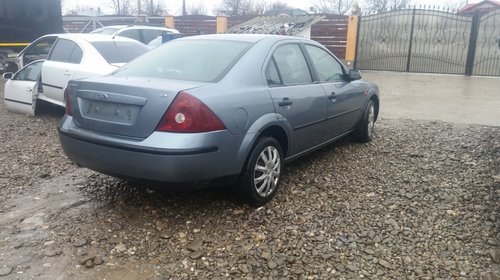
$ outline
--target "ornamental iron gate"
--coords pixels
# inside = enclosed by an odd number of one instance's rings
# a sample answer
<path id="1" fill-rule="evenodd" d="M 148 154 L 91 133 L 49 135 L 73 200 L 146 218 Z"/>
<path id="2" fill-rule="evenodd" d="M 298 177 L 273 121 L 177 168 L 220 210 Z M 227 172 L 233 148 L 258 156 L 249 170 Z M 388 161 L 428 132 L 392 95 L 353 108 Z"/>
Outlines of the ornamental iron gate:
<path id="1" fill-rule="evenodd" d="M 474 64 L 472 73 L 475 75 L 500 76 L 500 9 L 483 16 L 479 19 L 479 27 L 476 45 L 475 48 L 475 53 Z"/>
<path id="2" fill-rule="evenodd" d="M 359 69 L 435 73 L 477 75 L 500 76 L 500 10 L 481 16 L 462 16 L 442 11 L 416 9 L 392 11 L 360 17 L 358 33 L 355 67 Z"/>

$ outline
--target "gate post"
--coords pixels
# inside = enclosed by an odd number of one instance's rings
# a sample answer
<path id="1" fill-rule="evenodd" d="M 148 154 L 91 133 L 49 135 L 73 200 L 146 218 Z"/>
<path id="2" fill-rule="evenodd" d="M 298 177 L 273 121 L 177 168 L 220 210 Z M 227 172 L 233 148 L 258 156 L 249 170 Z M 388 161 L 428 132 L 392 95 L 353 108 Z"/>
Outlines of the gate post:
<path id="1" fill-rule="evenodd" d="M 350 66 L 355 62 L 356 52 L 357 41 L 358 31 L 358 27 L 359 23 L 358 16 L 354 15 L 348 17 L 347 36 L 346 45 L 345 60 L 348 66 Z"/>
<path id="2" fill-rule="evenodd" d="M 357 65 L 357 57 L 359 46 L 359 40 L 360 32 L 362 17 L 360 14 L 358 17 L 358 21 L 356 31 L 356 38 L 355 51 L 355 55 L 354 59 L 353 68 L 356 69 Z"/>
<path id="3" fill-rule="evenodd" d="M 170 16 L 170 15 L 165 17 L 165 27 L 170 28 L 175 28 L 175 20 L 174 16 Z"/>
<path id="4" fill-rule="evenodd" d="M 480 16 L 478 12 L 476 12 L 473 16 L 472 20 L 470 36 L 469 45 L 465 69 L 465 75 L 467 76 L 471 76 L 473 72 L 475 57 L 475 53 L 477 45 L 477 39 L 479 31 L 479 22 Z"/>

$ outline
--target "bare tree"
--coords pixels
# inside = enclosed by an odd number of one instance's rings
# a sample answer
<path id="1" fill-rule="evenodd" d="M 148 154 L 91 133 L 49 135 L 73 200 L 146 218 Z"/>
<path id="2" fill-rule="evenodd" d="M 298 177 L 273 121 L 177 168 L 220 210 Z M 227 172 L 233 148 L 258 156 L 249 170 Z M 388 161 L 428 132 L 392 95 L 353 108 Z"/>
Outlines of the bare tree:
<path id="1" fill-rule="evenodd" d="M 129 0 L 108 0 L 108 4 L 110 8 L 111 7 L 116 15 L 130 15 L 132 12 L 131 1 Z"/>
<path id="2" fill-rule="evenodd" d="M 271 5 L 271 9 L 282 9 L 291 8 L 286 2 L 280 1 L 274 1 Z"/>
<path id="3" fill-rule="evenodd" d="M 268 11 L 272 9 L 272 4 L 267 0 L 257 0 L 254 4 L 253 11 L 255 14 L 260 15 L 264 14 Z"/>
<path id="4" fill-rule="evenodd" d="M 155 16 L 164 15 L 166 14 L 166 10 L 164 6 L 159 3 L 159 0 L 143 0 L 142 3 L 142 8 L 144 9 L 141 9 L 143 12 L 150 16 Z"/>
<path id="5" fill-rule="evenodd" d="M 319 13 L 334 14 L 345 14 L 350 10 L 354 3 L 354 0 L 314 0 L 313 2 L 314 10 Z M 377 1 L 388 1 L 386 0 L 374 0 Z"/>
<path id="6" fill-rule="evenodd" d="M 253 1 L 251 0 L 223 0 L 221 6 L 220 6 L 218 11 L 224 13 L 228 16 L 246 15 L 250 14 L 254 14 L 253 8 Z"/>
<path id="7" fill-rule="evenodd" d="M 411 0 L 366 0 L 367 8 L 367 10 L 378 13 L 388 11 L 400 9 L 409 8 L 411 3 Z"/>
<path id="8" fill-rule="evenodd" d="M 186 10 L 186 15 L 205 15 L 207 14 L 207 10 L 205 5 L 201 2 L 196 3 L 198 4 L 193 4 L 189 6 Z"/>
<path id="9" fill-rule="evenodd" d="M 458 0 L 460 1 L 452 0 L 448 0 L 444 3 L 443 8 L 451 10 L 458 10 L 467 4 L 467 0 Z"/>

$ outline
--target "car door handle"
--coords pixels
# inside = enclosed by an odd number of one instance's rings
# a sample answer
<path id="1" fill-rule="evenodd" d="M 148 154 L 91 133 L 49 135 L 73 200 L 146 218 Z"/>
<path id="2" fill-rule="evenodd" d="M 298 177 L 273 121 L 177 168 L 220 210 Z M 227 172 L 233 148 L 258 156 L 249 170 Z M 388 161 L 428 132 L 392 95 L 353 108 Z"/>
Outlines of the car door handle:
<path id="1" fill-rule="evenodd" d="M 328 100 L 329 99 L 333 102 L 335 102 L 337 97 L 336 93 L 334 92 L 330 92 L 332 93 L 328 96 Z"/>
<path id="2" fill-rule="evenodd" d="M 293 102 L 288 98 L 283 98 L 281 102 L 280 100 L 279 104 L 278 102 L 279 106 L 289 106 L 293 104 Z"/>

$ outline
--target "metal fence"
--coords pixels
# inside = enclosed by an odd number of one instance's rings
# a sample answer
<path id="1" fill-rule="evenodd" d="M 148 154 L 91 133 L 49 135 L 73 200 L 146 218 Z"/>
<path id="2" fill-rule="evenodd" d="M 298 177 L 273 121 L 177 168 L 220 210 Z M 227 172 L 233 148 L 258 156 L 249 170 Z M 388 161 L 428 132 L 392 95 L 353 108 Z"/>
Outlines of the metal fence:
<path id="1" fill-rule="evenodd" d="M 416 9 L 393 11 L 360 17 L 355 66 L 360 69 L 435 73 L 500 76 L 500 45 L 495 40 L 500 40 L 500 15 L 499 11 L 484 15 L 462 16 L 443 11 Z"/>

